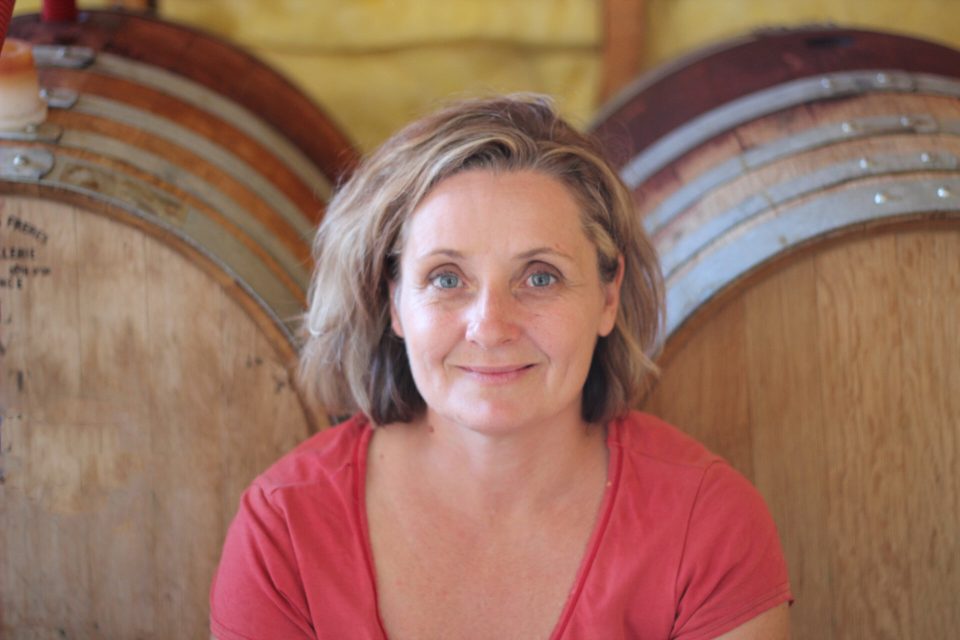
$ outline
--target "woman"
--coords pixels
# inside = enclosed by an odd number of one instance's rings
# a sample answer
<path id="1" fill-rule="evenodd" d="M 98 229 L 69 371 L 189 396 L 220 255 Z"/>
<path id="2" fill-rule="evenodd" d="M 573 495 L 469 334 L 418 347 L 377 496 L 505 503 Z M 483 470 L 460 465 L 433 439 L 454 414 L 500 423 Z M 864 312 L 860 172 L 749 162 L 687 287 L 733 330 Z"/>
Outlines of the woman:
<path id="1" fill-rule="evenodd" d="M 789 588 L 776 531 L 759 495 L 740 475 L 689 438 L 650 416 L 630 411 L 644 390 L 662 316 L 662 283 L 655 254 L 635 217 L 631 197 L 594 143 L 559 119 L 548 101 L 531 95 L 461 102 L 407 127 L 371 156 L 332 200 L 315 242 L 316 266 L 301 364 L 302 384 L 330 411 L 356 411 L 345 423 L 312 437 L 258 478 L 246 492 L 228 536 L 211 596 L 211 629 L 218 638 L 713 638 L 786 638 Z"/>

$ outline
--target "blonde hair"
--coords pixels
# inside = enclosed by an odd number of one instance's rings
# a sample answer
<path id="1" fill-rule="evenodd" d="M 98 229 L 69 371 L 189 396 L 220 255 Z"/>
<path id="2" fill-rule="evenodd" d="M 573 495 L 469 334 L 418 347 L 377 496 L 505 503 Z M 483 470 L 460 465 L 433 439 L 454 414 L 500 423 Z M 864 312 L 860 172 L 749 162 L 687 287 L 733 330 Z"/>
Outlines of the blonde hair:
<path id="1" fill-rule="evenodd" d="M 608 163 L 597 143 L 562 120 L 547 97 L 526 94 L 460 101 L 403 128 L 363 162 L 331 200 L 314 242 L 316 266 L 310 289 L 300 364 L 300 388 L 332 414 L 363 411 L 377 424 L 411 421 L 426 408 L 414 383 L 402 340 L 390 329 L 389 282 L 397 277 L 405 223 L 426 195 L 441 180 L 465 170 L 539 171 L 564 183 L 581 206 L 583 230 L 597 248 L 599 271 L 604 282 L 615 278 L 620 255 L 625 268 L 617 319 L 613 332 L 598 341 L 584 388 L 582 414 L 587 422 L 604 422 L 634 407 L 646 389 L 663 320 L 663 284 L 657 256 L 638 219 L 631 194 Z"/>

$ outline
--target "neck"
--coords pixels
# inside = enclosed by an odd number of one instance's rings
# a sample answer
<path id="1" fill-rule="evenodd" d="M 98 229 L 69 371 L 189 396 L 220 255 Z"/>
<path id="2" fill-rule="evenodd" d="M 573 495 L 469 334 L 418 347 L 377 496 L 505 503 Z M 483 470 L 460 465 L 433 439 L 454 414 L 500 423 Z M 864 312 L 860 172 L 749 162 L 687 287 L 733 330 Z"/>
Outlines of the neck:
<path id="1" fill-rule="evenodd" d="M 604 428 L 583 422 L 579 417 L 557 420 L 545 425 L 494 433 L 478 431 L 451 424 L 429 412 L 414 425 L 411 435 L 417 440 L 415 452 L 419 468 L 439 498 L 476 519 L 500 519 L 552 510 L 569 503 L 568 498 L 587 487 L 590 479 L 605 478 L 607 457 Z"/>

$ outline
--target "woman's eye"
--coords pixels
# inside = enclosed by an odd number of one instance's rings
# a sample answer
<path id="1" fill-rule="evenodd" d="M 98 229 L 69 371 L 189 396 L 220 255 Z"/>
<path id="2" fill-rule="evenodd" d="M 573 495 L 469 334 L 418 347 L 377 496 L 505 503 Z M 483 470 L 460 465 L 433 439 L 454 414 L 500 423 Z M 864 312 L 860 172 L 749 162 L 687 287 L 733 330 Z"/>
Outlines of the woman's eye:
<path id="1" fill-rule="evenodd" d="M 549 286 L 557 281 L 557 277 L 551 273 L 543 272 L 532 273 L 528 278 L 528 281 L 531 286 L 539 288 Z"/>
<path id="2" fill-rule="evenodd" d="M 460 286 L 460 279 L 456 274 L 450 273 L 441 273 L 432 278 L 431 283 L 436 287 L 442 289 L 452 289 Z"/>

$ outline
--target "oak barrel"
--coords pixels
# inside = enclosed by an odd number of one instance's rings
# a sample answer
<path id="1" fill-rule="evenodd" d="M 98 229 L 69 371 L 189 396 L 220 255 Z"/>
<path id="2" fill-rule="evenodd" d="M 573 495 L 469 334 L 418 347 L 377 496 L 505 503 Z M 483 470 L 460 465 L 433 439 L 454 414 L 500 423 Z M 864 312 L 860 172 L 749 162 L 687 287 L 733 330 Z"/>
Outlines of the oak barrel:
<path id="1" fill-rule="evenodd" d="M 780 529 L 797 601 L 791 614 L 794 638 L 920 638 L 953 636 L 960 625 L 960 465 L 960 52 L 905 36 L 838 28 L 809 28 L 760 33 L 699 52 L 638 80 L 606 108 L 592 128 L 616 158 L 661 256 L 668 288 L 668 334 L 660 362 L 664 373 L 644 406 L 687 429 L 753 479 L 766 498 Z"/>
<path id="2" fill-rule="evenodd" d="M 47 25 L 28 15 L 14 19 L 9 36 L 30 41 L 50 108 L 46 122 L 30 129 L 0 133 L 0 545 L 0 638 L 198 638 L 207 636 L 207 592 L 225 532 L 245 485 L 272 461 L 328 421 L 322 412 L 308 407 L 291 379 L 297 346 L 293 327 L 303 304 L 310 268 L 310 237 L 332 183 L 351 167 L 357 153 L 322 112 L 281 76 L 239 49 L 198 31 L 131 14 L 87 11 L 75 23 Z"/>

